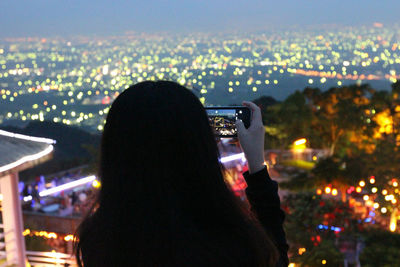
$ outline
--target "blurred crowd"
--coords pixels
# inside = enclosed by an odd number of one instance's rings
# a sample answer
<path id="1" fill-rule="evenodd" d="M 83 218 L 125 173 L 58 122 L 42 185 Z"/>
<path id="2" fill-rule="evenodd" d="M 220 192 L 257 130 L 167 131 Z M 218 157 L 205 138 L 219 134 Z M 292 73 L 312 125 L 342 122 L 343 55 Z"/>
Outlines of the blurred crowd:
<path id="1" fill-rule="evenodd" d="M 60 176 L 48 177 L 40 176 L 36 177 L 34 181 L 25 183 L 21 181 L 19 184 L 19 191 L 23 210 L 27 211 L 43 213 L 51 215 L 68 216 L 81 216 L 85 214 L 90 207 L 90 200 L 94 195 L 94 189 L 91 183 L 84 184 L 73 188 L 57 192 L 47 196 L 41 197 L 39 192 L 73 182 L 82 177 L 80 170 L 75 172 L 67 172 Z"/>

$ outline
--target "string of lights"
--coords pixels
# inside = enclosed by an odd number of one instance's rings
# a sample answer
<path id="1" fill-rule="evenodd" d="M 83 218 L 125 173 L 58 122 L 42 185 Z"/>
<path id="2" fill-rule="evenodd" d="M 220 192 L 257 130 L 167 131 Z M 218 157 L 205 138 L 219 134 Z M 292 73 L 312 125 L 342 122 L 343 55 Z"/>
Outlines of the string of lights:
<path id="1" fill-rule="evenodd" d="M 68 242 L 74 241 L 75 237 L 74 235 L 70 234 L 58 234 L 54 232 L 40 231 L 28 229 L 25 229 L 23 232 L 23 236 L 27 236 L 34 237 L 32 236 L 41 237 L 47 239 L 60 239 L 65 241 Z"/>

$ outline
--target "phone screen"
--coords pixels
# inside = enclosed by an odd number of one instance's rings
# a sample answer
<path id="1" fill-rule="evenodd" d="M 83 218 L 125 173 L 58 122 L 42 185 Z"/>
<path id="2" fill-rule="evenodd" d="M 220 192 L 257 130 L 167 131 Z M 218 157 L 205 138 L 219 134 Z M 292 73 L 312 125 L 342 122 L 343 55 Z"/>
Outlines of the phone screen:
<path id="1" fill-rule="evenodd" d="M 237 119 L 242 119 L 247 128 L 249 124 L 249 109 L 241 107 L 237 108 L 232 108 L 222 107 L 220 108 L 206 108 L 209 120 L 210 125 L 214 131 L 217 136 L 224 137 L 237 137 L 237 131 L 235 123 Z"/>

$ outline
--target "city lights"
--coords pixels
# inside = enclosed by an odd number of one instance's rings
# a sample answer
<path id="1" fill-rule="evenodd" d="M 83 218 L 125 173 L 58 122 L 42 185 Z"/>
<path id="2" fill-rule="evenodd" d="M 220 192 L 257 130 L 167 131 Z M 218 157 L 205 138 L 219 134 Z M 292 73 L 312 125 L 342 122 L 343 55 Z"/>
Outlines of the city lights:
<path id="1" fill-rule="evenodd" d="M 394 29 L 386 28 L 361 28 L 325 29 L 326 35 L 311 30 L 291 31 L 282 32 L 281 36 L 285 36 L 285 40 L 280 41 L 274 37 L 276 32 L 272 31 L 264 35 L 248 34 L 244 36 L 232 36 L 230 41 L 211 35 L 207 37 L 194 34 L 189 37 L 184 35 L 170 36 L 161 34 L 156 40 L 150 35 L 142 34 L 140 41 L 132 39 L 131 35 L 122 36 L 117 40 L 108 36 L 95 41 L 84 41 L 72 39 L 67 42 L 59 38 L 47 38 L 45 43 L 39 38 L 34 38 L 28 43 L 15 39 L 10 40 L 11 50 L 5 47 L 0 47 L 0 80 L 5 82 L 6 88 L 0 87 L 0 100 L 4 105 L 0 105 L 0 123 L 7 120 L 38 121 L 48 120 L 67 125 L 85 126 L 96 132 L 103 131 L 104 109 L 125 89 L 130 85 L 144 80 L 171 79 L 190 88 L 197 87 L 199 97 L 204 104 L 218 102 L 222 104 L 230 103 L 229 97 L 215 100 L 214 91 L 226 92 L 232 96 L 246 98 L 269 94 L 273 96 L 287 87 L 286 82 L 295 85 L 302 83 L 324 88 L 359 82 L 363 83 L 379 81 L 394 82 L 400 79 L 397 67 L 400 62 L 399 43 L 391 36 Z M 24 112 L 10 112 L 7 107 L 11 102 L 19 107 Z M 295 146 L 303 146 L 305 140 L 300 139 Z M 39 99 L 26 102 L 34 95 Z M 257 38 L 257 42 L 247 42 Z M 377 30 L 381 40 L 376 37 Z"/>

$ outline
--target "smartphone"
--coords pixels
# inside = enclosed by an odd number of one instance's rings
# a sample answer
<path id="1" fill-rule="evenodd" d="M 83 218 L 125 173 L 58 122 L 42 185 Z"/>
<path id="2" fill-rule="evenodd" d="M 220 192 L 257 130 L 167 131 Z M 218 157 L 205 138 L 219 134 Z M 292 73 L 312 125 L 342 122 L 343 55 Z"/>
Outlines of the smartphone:
<path id="1" fill-rule="evenodd" d="M 209 120 L 210 125 L 214 131 L 215 135 L 228 138 L 233 137 L 237 137 L 237 130 L 235 125 L 235 121 L 239 119 L 243 121 L 245 127 L 247 128 L 250 126 L 251 114 L 251 110 L 247 107 L 239 106 L 233 106 L 231 107 L 207 107 L 205 108 L 207 112 Z"/>

